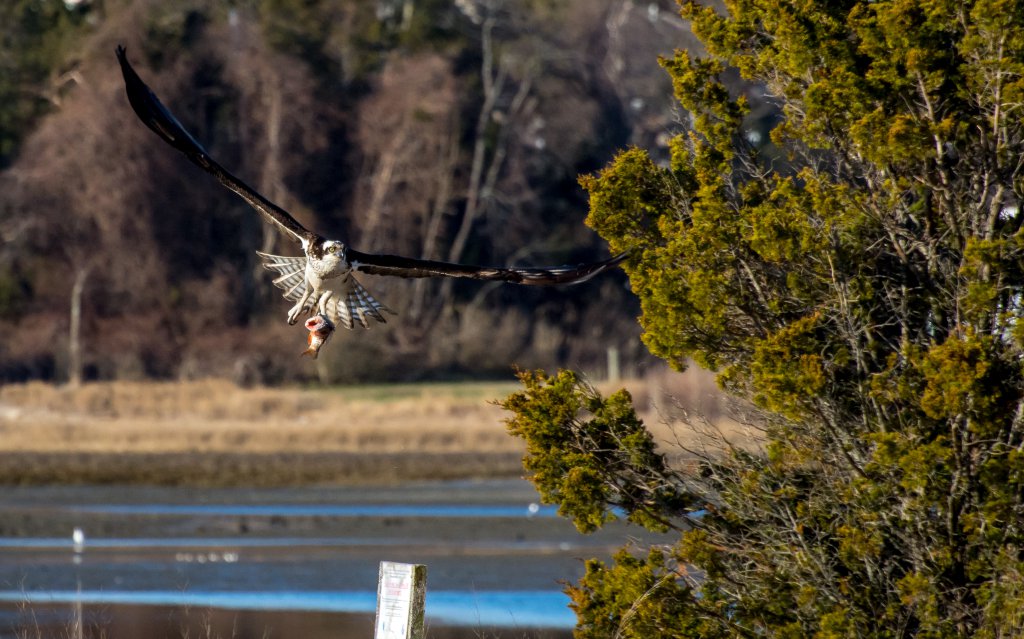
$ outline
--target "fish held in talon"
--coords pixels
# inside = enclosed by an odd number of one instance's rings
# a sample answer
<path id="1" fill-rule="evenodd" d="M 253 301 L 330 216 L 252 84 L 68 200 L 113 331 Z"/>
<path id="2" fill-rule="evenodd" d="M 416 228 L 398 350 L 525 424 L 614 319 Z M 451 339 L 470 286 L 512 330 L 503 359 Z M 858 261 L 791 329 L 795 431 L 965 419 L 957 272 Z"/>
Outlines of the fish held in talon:
<path id="1" fill-rule="evenodd" d="M 318 356 L 319 350 L 324 346 L 335 329 L 334 325 L 326 315 L 319 314 L 306 320 L 305 326 L 309 332 L 307 337 L 308 347 L 305 351 L 301 353 L 301 356 L 309 356 L 315 360 Z"/>

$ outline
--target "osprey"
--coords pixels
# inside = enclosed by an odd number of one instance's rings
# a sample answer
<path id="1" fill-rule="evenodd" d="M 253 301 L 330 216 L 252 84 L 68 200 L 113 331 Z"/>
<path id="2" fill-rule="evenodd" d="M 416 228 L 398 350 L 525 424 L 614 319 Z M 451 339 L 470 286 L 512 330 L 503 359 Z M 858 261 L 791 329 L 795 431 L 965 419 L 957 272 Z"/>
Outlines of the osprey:
<path id="1" fill-rule="evenodd" d="M 527 285 L 577 284 L 619 263 L 626 257 L 625 253 L 604 261 L 573 266 L 527 268 L 513 267 L 487 267 L 360 252 L 340 241 L 328 239 L 306 229 L 286 211 L 268 200 L 218 164 L 179 122 L 141 79 L 129 63 L 123 46 L 117 46 L 116 53 L 124 78 L 128 99 L 138 118 L 161 138 L 242 198 L 265 218 L 301 245 L 305 256 L 280 256 L 258 253 L 267 268 L 280 273 L 273 283 L 284 291 L 284 297 L 295 304 L 288 313 L 288 324 L 293 324 L 305 313 L 319 313 L 350 329 L 357 324 L 368 328 L 370 319 L 385 322 L 383 312 L 394 313 L 368 293 L 355 278 L 355 272 L 411 278 L 428 277 L 457 277 L 503 281 Z"/>

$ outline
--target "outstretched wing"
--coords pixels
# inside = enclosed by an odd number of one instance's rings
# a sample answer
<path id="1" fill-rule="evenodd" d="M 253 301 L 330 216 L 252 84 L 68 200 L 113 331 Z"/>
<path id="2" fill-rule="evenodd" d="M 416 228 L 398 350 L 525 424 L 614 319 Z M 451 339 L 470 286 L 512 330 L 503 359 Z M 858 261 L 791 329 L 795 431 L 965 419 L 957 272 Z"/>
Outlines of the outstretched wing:
<path id="1" fill-rule="evenodd" d="M 378 275 L 387 275 L 409 278 L 432 277 L 455 277 L 502 281 L 526 285 L 539 285 L 573 284 L 583 282 L 623 261 L 628 253 L 622 253 L 605 261 L 590 263 L 552 267 L 488 267 L 458 264 L 388 255 L 363 253 L 349 248 L 346 255 L 353 269 L 362 272 Z"/>
<path id="2" fill-rule="evenodd" d="M 129 102 L 140 120 L 170 145 L 184 154 L 190 161 L 213 175 L 225 186 L 236 193 L 263 215 L 266 220 L 278 226 L 299 242 L 316 240 L 317 236 L 306 229 L 287 212 L 265 198 L 238 178 L 227 171 L 211 158 L 207 152 L 188 132 L 141 79 L 127 60 L 125 48 L 118 45 L 116 53 L 123 74 Z"/>

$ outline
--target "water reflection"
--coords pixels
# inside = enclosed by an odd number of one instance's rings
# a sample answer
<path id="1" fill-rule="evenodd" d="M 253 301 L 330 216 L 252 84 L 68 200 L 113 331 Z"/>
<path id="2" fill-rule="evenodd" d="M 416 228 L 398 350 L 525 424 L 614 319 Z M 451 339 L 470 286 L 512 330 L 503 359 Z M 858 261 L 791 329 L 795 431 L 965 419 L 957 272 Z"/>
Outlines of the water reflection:
<path id="1" fill-rule="evenodd" d="M 380 560 L 428 565 L 427 622 L 450 629 L 467 628 L 485 636 L 500 636 L 498 629 L 548 628 L 564 636 L 575 621 L 561 584 L 580 578 L 585 557 L 606 557 L 638 530 L 615 525 L 595 535 L 581 536 L 549 506 L 537 506 L 538 497 L 528 483 L 506 481 L 441 483 L 348 490 L 330 487 L 264 490 L 213 490 L 106 487 L 10 488 L 0 502 L 0 636 L 66 636 L 66 628 L 49 635 L 24 628 L 50 619 L 58 630 L 75 602 L 86 604 L 103 636 L 116 638 L 120 621 L 147 611 L 166 619 L 170 611 L 235 611 L 234 624 L 242 617 L 275 626 L 287 613 L 291 624 L 339 616 L 372 617 Z M 321 636 L 372 637 L 372 622 L 348 633 L 317 634 L 311 630 L 300 635 L 312 639 Z M 69 534 L 77 526 L 82 531 L 78 545 Z M 260 632 L 253 636 L 300 636 Z M 514 636 L 544 636 L 532 631 Z"/>
<path id="2" fill-rule="evenodd" d="M 376 602 L 376 592 L 317 591 L 227 592 L 193 590 L 185 591 L 84 591 L 10 592 L 0 592 L 0 601 L 33 605 L 73 604 L 106 605 L 138 604 L 187 608 L 208 607 L 237 610 L 265 610 L 356 613 L 374 613 Z M 446 625 L 487 626 L 513 628 L 531 627 L 568 628 L 574 623 L 574 617 L 568 607 L 568 596 L 556 591 L 442 591 L 428 590 L 426 604 L 430 617 L 434 622 Z"/>

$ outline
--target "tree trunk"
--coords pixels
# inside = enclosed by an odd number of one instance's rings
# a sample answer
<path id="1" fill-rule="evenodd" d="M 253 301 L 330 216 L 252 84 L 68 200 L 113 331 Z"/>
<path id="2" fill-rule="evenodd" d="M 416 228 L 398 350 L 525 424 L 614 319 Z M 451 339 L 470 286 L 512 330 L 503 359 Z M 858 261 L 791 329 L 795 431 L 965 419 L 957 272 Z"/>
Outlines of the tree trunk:
<path id="1" fill-rule="evenodd" d="M 68 381 L 71 386 L 79 386 L 82 381 L 83 370 L 81 336 L 81 312 L 83 291 L 90 271 L 90 266 L 77 269 L 71 293 L 70 311 L 69 353 L 68 364 Z"/>

